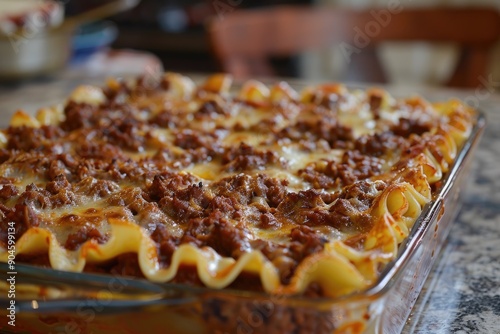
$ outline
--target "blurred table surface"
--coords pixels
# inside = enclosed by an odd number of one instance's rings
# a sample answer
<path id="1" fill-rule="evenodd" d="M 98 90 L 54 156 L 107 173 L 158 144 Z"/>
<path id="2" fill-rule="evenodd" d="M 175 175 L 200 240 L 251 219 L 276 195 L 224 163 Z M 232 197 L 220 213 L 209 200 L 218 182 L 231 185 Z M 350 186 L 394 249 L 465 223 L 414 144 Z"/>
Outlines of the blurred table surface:
<path id="1" fill-rule="evenodd" d="M 399 96 L 417 93 L 432 100 L 446 99 L 452 96 L 461 98 L 472 103 L 477 103 L 487 116 L 487 127 L 476 154 L 468 188 L 464 192 L 462 206 L 446 243 L 417 301 L 403 333 L 433 333 L 437 334 L 456 333 L 470 334 L 475 333 L 487 333 L 500 334 L 500 95 L 494 94 L 485 89 L 478 91 L 465 91 L 443 90 L 430 87 L 400 86 L 386 86 L 394 95 Z M 60 102 L 79 84 L 102 84 L 107 75 L 97 74 L 81 66 L 60 73 L 51 77 L 29 82 L 6 85 L 0 85 L 0 127 L 6 127 L 14 110 L 21 109 L 33 113 L 40 107 L 54 104 Z"/>

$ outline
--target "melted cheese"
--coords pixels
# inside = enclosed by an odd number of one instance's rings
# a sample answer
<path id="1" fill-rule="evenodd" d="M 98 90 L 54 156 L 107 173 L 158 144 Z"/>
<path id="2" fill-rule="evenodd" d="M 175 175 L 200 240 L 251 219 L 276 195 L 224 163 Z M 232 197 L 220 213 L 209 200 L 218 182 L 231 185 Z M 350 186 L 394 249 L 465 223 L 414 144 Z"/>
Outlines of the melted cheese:
<path id="1" fill-rule="evenodd" d="M 319 283 L 326 296 L 335 297 L 365 288 L 376 281 L 380 269 L 397 255 L 398 245 L 406 238 L 425 205 L 433 195 L 430 185 L 440 181 L 453 162 L 458 149 L 470 132 L 474 112 L 456 101 L 450 105 L 433 105 L 418 99 L 395 101 L 385 92 L 349 92 L 343 85 L 331 84 L 307 88 L 300 95 L 283 83 L 270 89 L 258 82 L 249 81 L 235 97 L 229 94 L 230 78 L 219 74 L 197 88 L 190 79 L 170 72 L 164 76 L 168 88 L 127 86 L 131 92 L 120 92 L 120 82 L 110 81 L 108 89 L 117 90 L 118 100 L 130 107 L 131 123 L 122 123 L 120 109 L 106 110 L 103 104 L 108 99 L 103 89 L 87 86 L 79 88 L 70 96 L 70 100 L 91 105 L 107 128 L 79 129 L 80 123 L 66 125 L 77 128 L 54 136 L 49 154 L 55 160 L 60 152 L 73 155 L 78 166 L 64 171 L 75 179 L 83 178 L 91 184 L 78 190 L 73 183 L 67 204 L 20 203 L 36 214 L 38 224 L 29 227 L 17 242 L 17 254 L 35 255 L 46 252 L 54 269 L 82 271 L 87 263 L 104 263 L 124 253 L 136 253 L 141 271 L 148 280 L 166 283 L 174 278 L 183 265 L 195 266 L 200 281 L 210 288 L 226 288 L 243 272 L 259 275 L 264 291 L 281 294 L 303 293 L 311 283 Z M 288 282 L 280 281 L 281 265 L 291 260 L 289 247 L 294 229 L 307 227 L 309 216 L 301 223 L 293 213 L 295 209 L 327 215 L 340 204 L 337 219 L 346 219 L 355 226 L 346 230 L 318 219 L 310 229 L 324 240 L 323 247 L 298 261 Z M 408 154 L 400 149 L 363 154 L 354 150 L 355 141 L 359 136 L 385 132 L 398 125 L 400 119 L 413 117 L 431 125 L 431 129 L 419 136 L 416 144 L 405 138 Z M 44 147 L 34 147 L 25 154 L 41 158 L 28 162 L 15 162 L 23 155 L 15 152 L 0 167 L 0 176 L 5 183 L 0 190 L 11 181 L 19 192 L 1 203 L 13 208 L 27 187 L 32 183 L 43 189 L 54 176 L 37 164 L 43 156 L 32 152 Z M 271 209 L 260 184 L 254 190 L 250 181 L 259 182 L 258 177 L 264 175 L 277 184 L 286 184 L 284 196 L 311 190 L 311 183 L 300 172 L 310 168 L 330 183 L 308 193 L 317 202 L 289 203 L 290 212 L 278 206 Z M 45 125 L 57 126 L 66 120 L 61 108 L 41 109 L 38 119 L 17 112 L 9 131 L 0 132 L 0 147 L 7 147 L 10 133 L 28 126 L 41 131 L 36 135 L 43 138 Z M 238 206 L 236 218 L 225 217 L 214 222 L 207 215 L 218 182 L 224 179 L 237 180 L 242 175 L 241 182 L 222 190 L 235 194 L 226 205 Z M 328 134 L 306 130 L 296 125 L 310 117 L 317 121 L 324 117 L 336 117 L 325 131 L 337 131 L 336 124 L 351 128 L 355 138 L 336 143 L 319 138 Z M 161 248 L 151 235 L 161 223 L 174 248 L 168 267 L 161 263 Z M 73 251 L 64 247 L 69 237 L 83 231 L 94 228 L 107 238 L 102 245 L 90 237 Z M 230 231 L 215 237 L 215 248 L 179 242 L 190 231 L 202 243 L 217 229 L 223 230 L 225 225 Z M 251 244 L 260 241 L 271 243 L 277 248 L 285 247 L 284 255 L 271 260 Z M 224 256 L 216 251 L 217 243 L 239 242 L 239 256 Z M 98 155 L 84 159 L 76 153 L 89 142 L 100 145 L 110 151 L 94 152 L 88 147 L 86 153 Z M 280 218 L 279 227 L 262 227 L 262 211 Z M 381 95 L 378 117 L 374 117 L 368 98 L 371 93 Z M 162 198 L 149 188 L 156 184 L 160 191 L 169 184 L 162 181 L 191 183 L 167 189 Z M 166 129 L 153 122 L 163 112 L 173 119 Z M 232 188 L 240 187 L 250 203 L 241 204 Z M 352 148 L 353 161 L 343 162 L 344 154 Z M 53 196 L 48 190 L 40 190 L 41 201 Z M 167 151 L 165 159 L 153 160 L 160 150 Z M 0 246 L 0 261 L 8 258 L 7 251 Z M 329 175 L 321 170 L 328 162 L 332 167 Z M 91 190 L 99 181 L 106 182 L 101 189 Z M 315 197 L 332 197 L 328 205 Z M 287 129 L 295 131 L 289 138 L 285 134 Z M 323 98 L 333 103 L 326 107 Z M 134 143 L 135 136 L 145 140 Z"/>

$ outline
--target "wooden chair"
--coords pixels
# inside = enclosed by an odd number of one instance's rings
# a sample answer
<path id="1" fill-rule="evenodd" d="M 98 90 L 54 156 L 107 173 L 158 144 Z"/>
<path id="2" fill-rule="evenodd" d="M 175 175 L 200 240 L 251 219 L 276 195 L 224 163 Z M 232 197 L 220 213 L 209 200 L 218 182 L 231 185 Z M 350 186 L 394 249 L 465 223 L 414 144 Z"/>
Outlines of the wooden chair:
<path id="1" fill-rule="evenodd" d="M 208 32 L 212 49 L 222 69 L 238 77 L 263 76 L 270 76 L 275 74 L 270 63 L 270 58 L 276 56 L 290 56 L 308 50 L 338 45 L 349 59 L 350 79 L 377 82 L 386 82 L 386 77 L 376 53 L 376 48 L 381 42 L 398 41 L 423 41 L 435 43 L 454 43 L 460 47 L 460 57 L 453 74 L 445 85 L 456 87 L 476 87 L 480 84 L 479 77 L 485 74 L 492 49 L 500 36 L 500 15 L 497 10 L 483 7 L 410 9 L 402 10 L 376 9 L 369 11 L 358 11 L 326 7 L 281 6 L 254 10 L 238 10 L 221 18 L 215 18 L 208 23 Z"/>

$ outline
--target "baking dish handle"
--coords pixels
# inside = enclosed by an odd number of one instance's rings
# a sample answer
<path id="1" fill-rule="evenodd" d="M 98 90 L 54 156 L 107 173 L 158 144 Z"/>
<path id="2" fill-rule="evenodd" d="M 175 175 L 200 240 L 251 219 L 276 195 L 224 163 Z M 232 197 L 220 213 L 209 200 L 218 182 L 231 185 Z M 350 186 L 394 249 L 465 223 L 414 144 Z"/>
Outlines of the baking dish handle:
<path id="1" fill-rule="evenodd" d="M 20 311 L 56 311 L 61 309 L 76 308 L 86 303 L 97 303 L 111 310 L 128 309 L 135 307 L 141 308 L 154 305 L 161 305 L 168 306 L 192 303 L 196 300 L 194 294 L 187 289 L 182 289 L 175 285 L 160 285 L 144 280 L 139 280 L 116 275 L 105 275 L 67 272 L 21 264 L 16 264 L 15 272 L 10 271 L 7 263 L 0 263 L 0 307 L 8 306 L 10 300 L 6 298 L 14 286 L 16 307 Z"/>

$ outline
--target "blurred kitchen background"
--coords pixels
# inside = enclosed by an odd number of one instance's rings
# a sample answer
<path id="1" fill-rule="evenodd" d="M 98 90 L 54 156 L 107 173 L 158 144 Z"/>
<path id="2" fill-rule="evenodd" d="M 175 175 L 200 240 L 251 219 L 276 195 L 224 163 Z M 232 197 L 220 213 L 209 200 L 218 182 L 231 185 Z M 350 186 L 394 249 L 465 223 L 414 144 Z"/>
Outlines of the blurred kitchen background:
<path id="1" fill-rule="evenodd" d="M 333 0 L 255 0 L 142 0 L 136 7 L 105 17 L 101 20 L 82 26 L 72 40 L 72 54 L 67 69 L 85 66 L 96 72 L 109 71 L 111 75 L 121 72 L 139 72 L 160 66 L 169 71 L 204 74 L 224 70 L 235 71 L 238 76 L 238 67 L 225 66 L 219 49 L 232 46 L 215 46 L 209 35 L 210 27 L 209 22 L 228 21 L 233 15 L 242 14 L 247 11 L 280 8 L 275 6 L 309 6 L 321 11 L 321 8 L 362 10 L 387 9 L 396 4 L 403 12 L 418 8 L 456 8 L 482 7 L 496 11 L 495 21 L 489 16 L 488 26 L 477 27 L 471 26 L 478 38 L 479 52 L 474 51 L 464 56 L 456 43 L 429 43 L 425 41 L 401 42 L 386 42 L 377 44 L 377 48 L 359 48 L 360 54 L 369 54 L 379 61 L 375 64 L 371 60 L 358 67 L 358 72 L 374 72 L 366 77 L 350 75 L 348 68 L 359 65 L 349 63 L 338 42 L 344 40 L 339 36 L 329 44 L 300 50 L 300 46 L 289 55 L 271 54 L 270 61 L 271 71 L 253 71 L 251 66 L 242 73 L 248 76 L 274 75 L 319 80 L 386 82 L 397 84 L 443 85 L 449 82 L 458 64 L 470 62 L 464 71 L 470 71 L 469 76 L 482 77 L 496 89 L 500 89 L 495 83 L 500 81 L 500 0 L 494 0 Z M 84 12 L 106 1 L 66 0 L 66 17 Z M 449 86 L 471 87 L 480 85 L 481 81 L 459 80 Z M 491 48 L 480 38 L 487 35 L 489 40 L 496 39 Z M 344 30 L 351 35 L 354 28 L 352 24 Z M 252 40 L 248 40 L 247 49 L 253 52 Z M 279 27 L 276 22 L 272 29 L 285 30 L 289 27 Z M 246 44 L 247 40 L 243 37 L 237 44 Z M 427 21 L 420 24 L 425 28 Z M 470 36 L 466 36 L 470 45 Z M 28 57 L 37 57 L 36 53 Z M 398 22 L 403 27 L 405 22 Z M 254 23 L 259 25 L 258 18 Z M 291 26 L 295 25 L 285 20 Z"/>

